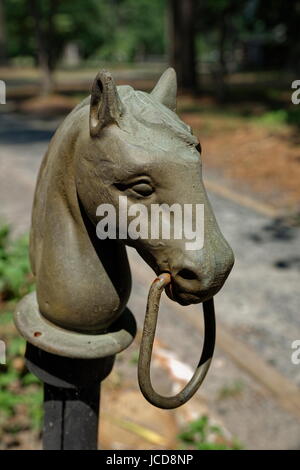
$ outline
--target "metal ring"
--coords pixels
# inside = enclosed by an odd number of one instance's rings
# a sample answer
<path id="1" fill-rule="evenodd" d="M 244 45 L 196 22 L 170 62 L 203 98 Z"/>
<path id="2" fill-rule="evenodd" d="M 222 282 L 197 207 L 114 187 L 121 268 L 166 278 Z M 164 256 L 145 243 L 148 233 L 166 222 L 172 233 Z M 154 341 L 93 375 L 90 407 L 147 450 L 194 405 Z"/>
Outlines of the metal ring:
<path id="1" fill-rule="evenodd" d="M 140 351 L 138 369 L 138 378 L 141 391 L 146 399 L 152 404 L 160 408 L 167 409 L 177 408 L 187 402 L 196 392 L 202 383 L 208 371 L 213 355 L 215 343 L 215 315 L 213 298 L 207 301 L 203 302 L 204 324 L 205 325 L 204 342 L 201 356 L 194 374 L 183 390 L 174 396 L 162 396 L 155 391 L 152 386 L 150 374 L 151 359 L 154 339 L 156 329 L 158 313 L 161 295 L 165 287 L 171 283 L 171 277 L 169 273 L 163 273 L 154 280 L 150 288 L 149 292 Z"/>

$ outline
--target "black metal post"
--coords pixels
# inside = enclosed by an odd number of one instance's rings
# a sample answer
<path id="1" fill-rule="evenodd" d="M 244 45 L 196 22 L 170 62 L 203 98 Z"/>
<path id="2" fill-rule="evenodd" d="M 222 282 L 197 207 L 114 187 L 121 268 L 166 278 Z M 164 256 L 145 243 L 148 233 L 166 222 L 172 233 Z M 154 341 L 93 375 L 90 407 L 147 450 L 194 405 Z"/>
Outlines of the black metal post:
<path id="1" fill-rule="evenodd" d="M 98 359 L 72 359 L 48 353 L 27 342 L 26 357 L 27 368 L 44 383 L 44 409 L 43 448 L 47 450 L 97 450 L 100 396 L 100 390 L 101 382 L 108 376 L 112 369 L 115 356 Z"/>
<path id="2" fill-rule="evenodd" d="M 45 450 L 59 449 L 76 450 L 97 450 L 100 389 L 99 384 L 88 389 L 66 389 L 44 384 L 44 414 L 43 441 L 43 446 Z"/>

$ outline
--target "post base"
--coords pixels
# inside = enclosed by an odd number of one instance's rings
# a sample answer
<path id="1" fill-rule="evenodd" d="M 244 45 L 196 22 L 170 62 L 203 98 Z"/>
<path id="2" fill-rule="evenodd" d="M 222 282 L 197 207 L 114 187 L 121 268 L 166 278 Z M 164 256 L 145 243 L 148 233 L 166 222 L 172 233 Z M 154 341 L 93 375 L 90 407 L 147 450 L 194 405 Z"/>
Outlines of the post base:
<path id="1" fill-rule="evenodd" d="M 28 369 L 44 383 L 44 414 L 43 437 L 43 449 L 48 450 L 97 450 L 101 382 L 108 376 L 112 369 L 115 357 L 113 356 L 95 359 L 72 359 L 55 355 L 44 351 L 27 342 L 25 357 Z"/>

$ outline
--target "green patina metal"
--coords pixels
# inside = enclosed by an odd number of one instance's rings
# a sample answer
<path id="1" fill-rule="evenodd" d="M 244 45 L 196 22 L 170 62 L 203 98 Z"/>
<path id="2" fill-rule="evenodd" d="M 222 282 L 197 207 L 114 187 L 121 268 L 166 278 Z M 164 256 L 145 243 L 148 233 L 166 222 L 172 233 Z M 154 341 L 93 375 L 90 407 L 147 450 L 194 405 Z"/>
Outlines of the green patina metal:
<path id="1" fill-rule="evenodd" d="M 32 269 L 36 279 L 36 300 L 31 296 L 18 307 L 16 315 L 17 326 L 28 340 L 42 349 L 53 352 L 58 354 L 84 358 L 115 354 L 129 344 L 133 336 L 133 330 L 123 326 L 133 319 L 125 313 L 131 287 L 131 278 L 125 244 L 135 247 L 144 260 L 152 267 L 157 276 L 167 271 L 170 275 L 172 288 L 166 290 L 168 297 L 182 305 L 204 302 L 204 312 L 213 311 L 211 300 L 223 285 L 233 265 L 233 253 L 218 227 L 203 184 L 199 141 L 176 114 L 176 73 L 168 68 L 150 94 L 135 90 L 127 86 L 116 87 L 110 73 L 101 70 L 95 78 L 90 96 L 75 108 L 59 127 L 51 141 L 39 173 L 33 206 L 30 251 Z M 136 240 L 99 240 L 96 235 L 97 207 L 103 203 L 110 203 L 118 210 L 119 195 L 127 195 L 130 203 L 143 202 L 148 208 L 152 204 L 203 204 L 205 217 L 204 246 L 200 250 L 186 251 L 185 240 L 140 239 Z M 151 193 L 133 192 L 132 185 L 146 184 Z M 33 332 L 43 328 L 42 334 L 31 337 Z M 154 334 L 153 320 L 148 326 Z M 142 360 L 140 369 L 147 373 Z M 148 347 L 149 363 L 151 351 Z"/>
<path id="2" fill-rule="evenodd" d="M 215 343 L 215 316 L 213 299 L 203 302 L 203 308 L 205 328 L 205 337 L 201 356 L 195 372 L 191 379 L 181 391 L 174 396 L 164 396 L 157 393 L 152 386 L 150 374 L 151 358 L 158 314 L 161 295 L 164 289 L 171 285 L 171 277 L 169 273 L 162 273 L 159 277 L 154 280 L 149 291 L 148 299 L 140 351 L 138 369 L 138 376 L 140 388 L 146 399 L 155 406 L 165 409 L 174 409 L 186 403 L 196 392 L 202 383 L 209 369 L 213 355 Z"/>

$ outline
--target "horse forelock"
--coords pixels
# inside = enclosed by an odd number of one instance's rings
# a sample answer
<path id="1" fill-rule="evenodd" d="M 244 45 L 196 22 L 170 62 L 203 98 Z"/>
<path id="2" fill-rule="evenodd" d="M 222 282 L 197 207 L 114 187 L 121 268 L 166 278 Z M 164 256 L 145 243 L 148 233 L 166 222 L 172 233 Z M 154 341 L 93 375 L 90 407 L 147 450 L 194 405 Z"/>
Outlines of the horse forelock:
<path id="1" fill-rule="evenodd" d="M 198 139 L 192 134 L 190 126 L 186 124 L 172 111 L 150 94 L 136 90 L 129 86 L 118 86 L 118 92 L 124 108 L 123 115 L 118 123 L 120 128 L 133 135 L 139 140 L 151 140 L 151 145 L 156 144 L 153 140 L 153 133 L 156 134 L 159 142 L 159 134 L 161 134 L 162 140 L 176 141 L 179 143 L 195 146 L 198 144 Z"/>

